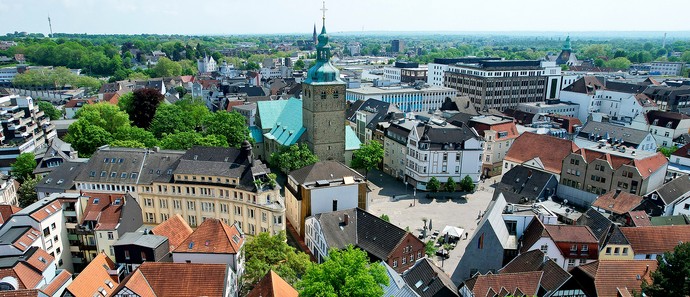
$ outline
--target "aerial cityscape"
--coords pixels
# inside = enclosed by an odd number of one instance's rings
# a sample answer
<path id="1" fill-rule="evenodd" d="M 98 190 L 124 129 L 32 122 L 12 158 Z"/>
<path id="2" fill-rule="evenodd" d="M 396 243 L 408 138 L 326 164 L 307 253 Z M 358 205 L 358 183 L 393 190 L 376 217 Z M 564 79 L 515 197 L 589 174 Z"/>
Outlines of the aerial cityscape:
<path id="1" fill-rule="evenodd" d="M 672 0 L 663 7 L 636 0 L 625 3 L 586 0 L 558 9 L 546 0 L 469 3 L 458 1 L 316 1 L 242 3 L 214 0 L 193 3 L 178 1 L 0 0 L 0 297 L 215 296 L 479 297 L 510 296 L 567 297 L 690 296 L 690 24 L 682 17 L 690 3 Z M 642 15 L 657 16 L 652 22 L 631 20 Z"/>

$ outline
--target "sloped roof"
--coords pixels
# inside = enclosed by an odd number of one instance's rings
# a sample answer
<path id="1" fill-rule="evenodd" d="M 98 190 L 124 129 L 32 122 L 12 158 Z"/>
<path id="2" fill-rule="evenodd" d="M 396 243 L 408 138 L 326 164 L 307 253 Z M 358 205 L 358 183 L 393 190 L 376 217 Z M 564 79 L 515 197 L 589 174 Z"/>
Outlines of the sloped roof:
<path id="1" fill-rule="evenodd" d="M 690 121 L 690 116 L 680 113 L 676 112 L 662 111 L 656 110 L 652 110 L 648 112 L 647 111 L 646 116 L 650 125 L 655 126 L 662 127 L 666 127 L 668 126 L 672 129 L 676 129 L 681 121 Z"/>
<path id="2" fill-rule="evenodd" d="M 384 292 L 384 296 L 407 297 L 420 297 L 405 281 L 400 274 L 387 264 L 383 261 L 378 263 L 385 268 L 388 275 L 388 285 L 382 285 Z"/>
<path id="3" fill-rule="evenodd" d="M 684 158 L 690 158 L 690 143 L 688 143 L 683 146 L 679 148 L 674 152 L 670 155 Z"/>
<path id="4" fill-rule="evenodd" d="M 690 225 L 690 216 L 681 214 L 678 215 L 666 216 L 660 216 L 652 217 L 648 219 L 649 224 L 646 226 L 657 226 L 680 225 Z"/>
<path id="5" fill-rule="evenodd" d="M 549 235 L 555 242 L 578 243 L 598 243 L 597 239 L 592 232 L 587 226 L 569 225 L 549 225 L 544 226 Z"/>
<path id="6" fill-rule="evenodd" d="M 362 249 L 381 260 L 386 260 L 404 238 L 409 233 L 395 225 L 385 221 L 378 217 L 358 208 L 344 210 L 318 214 L 313 216 L 319 223 L 328 246 L 333 248 L 344 249 L 349 245 L 353 245 Z M 346 214 L 348 217 L 348 224 L 342 223 Z"/>
<path id="7" fill-rule="evenodd" d="M 67 282 L 71 282 L 72 278 L 72 274 L 66 270 L 61 270 L 53 279 L 50 283 L 42 288 L 42 291 L 50 296 L 54 296 L 60 288 L 62 288 Z M 6 297 L 4 294 L 0 296 Z"/>
<path id="8" fill-rule="evenodd" d="M 517 204 L 522 203 L 521 198 L 525 198 L 531 200 L 536 199 L 552 178 L 555 178 L 553 174 L 548 173 L 528 168 L 521 165 L 519 165 L 512 168 L 502 176 L 500 183 L 496 185 L 496 189 L 494 192 L 494 197 L 500 193 L 503 194 L 507 202 Z"/>
<path id="9" fill-rule="evenodd" d="M 126 199 L 134 199 L 122 194 L 87 193 L 83 193 L 84 196 L 88 196 L 88 198 L 81 224 L 85 221 L 96 221 L 95 230 L 114 230 L 120 222 L 121 216 L 121 211 Z M 117 199 L 121 202 L 116 203 Z"/>
<path id="10" fill-rule="evenodd" d="M 269 126 L 265 125 L 264 114 L 261 110 L 263 105 L 261 103 L 269 102 L 269 103 L 282 101 L 283 100 L 271 101 L 262 101 L 257 103 L 258 105 L 261 122 L 261 127 L 264 129 L 272 129 L 269 132 L 264 134 L 264 138 L 274 139 L 282 145 L 287 146 L 294 144 L 297 142 L 306 129 L 302 125 L 302 100 L 295 98 L 289 98 L 281 110 L 268 109 L 269 112 L 277 112 L 278 114 L 273 125 Z M 272 118 L 273 114 L 268 116 Z"/>
<path id="11" fill-rule="evenodd" d="M 297 297 L 299 293 L 295 289 L 272 270 L 269 271 L 254 287 L 248 294 L 247 297 Z"/>
<path id="12" fill-rule="evenodd" d="M 614 225 L 612 221 L 605 216 L 600 212 L 592 208 L 590 208 L 582 215 L 577 219 L 577 224 L 583 226 L 588 226 L 598 240 L 600 247 L 605 242 L 606 236 L 613 225 Z"/>
<path id="13" fill-rule="evenodd" d="M 625 292 L 622 294 L 630 294 L 632 291 L 641 292 L 641 284 L 643 280 L 651 282 L 650 274 L 657 269 L 657 260 L 601 260 L 585 264 L 574 268 L 585 272 L 593 278 L 597 296 L 602 297 L 618 297 L 620 292 Z"/>
<path id="14" fill-rule="evenodd" d="M 117 276 L 111 276 L 107 270 L 113 270 L 117 267 L 112 260 L 103 253 L 99 253 L 73 281 L 67 288 L 70 293 L 76 297 L 91 297 L 99 293 L 100 288 L 104 289 L 108 296 L 112 295 L 113 292 L 117 286 L 118 282 Z"/>
<path id="15" fill-rule="evenodd" d="M 4 224 L 9 218 L 12 215 L 17 212 L 21 210 L 22 209 L 18 207 L 13 205 L 0 205 L 0 225 Z"/>
<path id="16" fill-rule="evenodd" d="M 630 243 L 617 225 L 613 225 L 607 237 L 606 242 L 608 244 L 628 245 Z"/>
<path id="17" fill-rule="evenodd" d="M 262 101 L 256 102 L 257 108 L 258 118 L 260 119 L 259 126 L 263 129 L 270 129 L 274 127 L 280 116 L 285 109 L 286 105 L 288 104 L 289 100 L 272 100 L 270 101 Z M 290 99 L 299 100 L 299 99 L 290 98 Z"/>
<path id="18" fill-rule="evenodd" d="M 520 163 L 524 163 L 533 159 L 539 158 L 547 171 L 557 174 L 561 174 L 563 159 L 571 153 L 578 149 L 577 145 L 572 141 L 551 136 L 526 132 L 521 135 L 514 141 L 506 155 L 504 160 Z M 544 154 L 543 149 L 548 148 L 549 154 Z"/>
<path id="19" fill-rule="evenodd" d="M 663 185 L 655 191 L 665 203 L 668 205 L 672 204 L 682 197 L 687 197 L 687 194 L 690 193 L 690 175 L 684 175 L 674 179 Z"/>
<path id="20" fill-rule="evenodd" d="M 518 291 L 528 296 L 536 296 L 540 287 L 541 280 L 544 272 L 540 271 L 529 271 L 531 272 L 509 273 L 478 275 L 474 277 L 475 279 L 472 286 L 468 288 L 473 292 L 475 297 L 491 297 L 496 296 L 488 292 L 494 291 L 493 292 L 501 293 L 501 296 L 510 295 L 517 291 Z"/>
<path id="21" fill-rule="evenodd" d="M 360 148 L 362 143 L 361 142 L 354 131 L 351 126 L 347 125 L 346 127 L 345 125 L 345 150 L 347 151 L 351 151 L 356 150 Z"/>
<path id="22" fill-rule="evenodd" d="M 660 254 L 671 251 L 680 243 L 690 241 L 690 225 L 681 225 L 679 226 L 654 226 L 632 227 L 622 227 L 621 230 L 630 243 L 633 251 L 636 254 Z"/>
<path id="23" fill-rule="evenodd" d="M 641 203 L 643 198 L 640 196 L 623 191 L 611 191 L 599 196 L 592 204 L 592 207 L 596 207 L 610 212 L 617 215 L 622 215 L 635 209 Z"/>
<path id="24" fill-rule="evenodd" d="M 632 211 L 627 214 L 630 218 L 633 226 L 639 227 L 642 226 L 649 226 L 653 225 L 653 219 L 655 218 L 650 218 L 650 217 L 644 210 L 641 210 L 637 211 Z"/>
<path id="25" fill-rule="evenodd" d="M 316 182 L 316 181 L 325 180 L 327 181 L 351 176 L 357 179 L 363 179 L 364 177 L 359 173 L 340 162 L 329 160 L 328 160 L 315 163 L 293 171 L 289 173 L 289 177 L 294 179 L 298 184 L 303 185 Z"/>
<path id="26" fill-rule="evenodd" d="M 412 289 L 418 294 L 423 297 L 439 296 L 459 296 L 458 291 L 456 287 L 448 275 L 440 268 L 431 262 L 432 261 L 425 257 L 424 258 L 417 260 L 415 264 L 401 275 L 403 278 Z"/>
<path id="27" fill-rule="evenodd" d="M 178 246 L 173 251 L 173 253 L 202 253 L 225 254 L 238 254 L 245 240 L 244 236 L 236 225 L 229 226 L 219 219 L 206 219 L 201 225 Z"/>
<path id="28" fill-rule="evenodd" d="M 169 218 L 169 219 L 158 225 L 153 228 L 152 231 L 154 234 L 164 236 L 168 238 L 169 245 L 170 251 L 172 251 L 183 243 L 187 237 L 193 233 L 192 229 L 182 217 L 180 214 L 175 214 Z"/>
<path id="29" fill-rule="evenodd" d="M 115 292 L 119 292 L 124 288 L 128 288 L 143 297 L 154 296 L 178 297 L 201 296 L 224 296 L 226 289 L 226 283 L 228 267 L 224 264 L 177 263 L 161 262 L 151 262 L 147 261 L 131 274 Z"/>
<path id="30" fill-rule="evenodd" d="M 535 249 L 521 254 L 512 260 L 498 272 L 501 274 L 512 273 L 518 273 L 542 271 L 544 272 L 540 283 L 542 287 L 549 292 L 553 292 L 557 290 L 573 276 L 549 258 L 539 249 Z"/>
<path id="31" fill-rule="evenodd" d="M 636 147 L 643 142 L 650 132 L 645 130 L 640 130 L 622 126 L 614 125 L 609 123 L 605 123 L 593 121 L 588 121 L 582 128 L 577 136 L 578 138 L 589 139 L 589 135 L 598 135 L 600 139 L 606 139 L 610 138 L 615 139 L 621 139 L 624 145 Z"/>

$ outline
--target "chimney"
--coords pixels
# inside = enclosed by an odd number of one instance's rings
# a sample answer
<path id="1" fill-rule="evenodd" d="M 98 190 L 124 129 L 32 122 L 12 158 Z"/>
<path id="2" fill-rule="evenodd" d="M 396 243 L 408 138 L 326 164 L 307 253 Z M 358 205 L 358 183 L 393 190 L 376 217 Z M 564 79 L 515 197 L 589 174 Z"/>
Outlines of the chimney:
<path id="1" fill-rule="evenodd" d="M 621 193 L 621 189 L 619 188 L 617 188 L 614 195 L 613 194 L 613 199 L 617 198 L 617 196 Z"/>
<path id="2" fill-rule="evenodd" d="M 349 216 L 348 214 L 344 214 L 343 219 L 343 225 L 346 226 L 348 225 L 349 221 Z"/>

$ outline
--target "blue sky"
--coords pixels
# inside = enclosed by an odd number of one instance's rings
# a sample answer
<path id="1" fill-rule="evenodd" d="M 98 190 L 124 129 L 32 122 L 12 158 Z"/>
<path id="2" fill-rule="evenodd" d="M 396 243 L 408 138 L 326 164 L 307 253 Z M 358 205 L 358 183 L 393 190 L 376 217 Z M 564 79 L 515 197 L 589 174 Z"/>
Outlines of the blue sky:
<path id="1" fill-rule="evenodd" d="M 690 31 L 690 23 L 682 12 L 690 11 L 690 0 L 672 0 L 656 3 L 645 0 L 581 0 L 571 1 L 533 0 L 423 0 L 327 0 L 327 26 L 330 32 L 377 31 L 548 31 L 565 32 L 598 31 Z M 54 32 L 81 33 L 116 33 L 133 34 L 148 33 L 171 34 L 253 34 L 276 33 L 310 33 L 314 22 L 321 22 L 321 0 L 76 0 L 0 0 L 0 34 L 17 31 L 48 33 L 47 15 L 51 16 Z"/>

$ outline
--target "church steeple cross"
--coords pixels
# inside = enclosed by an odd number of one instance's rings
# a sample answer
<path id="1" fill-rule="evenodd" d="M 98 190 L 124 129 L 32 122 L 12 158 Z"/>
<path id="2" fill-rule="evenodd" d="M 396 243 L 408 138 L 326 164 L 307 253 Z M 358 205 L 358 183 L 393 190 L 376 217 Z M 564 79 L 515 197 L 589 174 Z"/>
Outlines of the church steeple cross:
<path id="1" fill-rule="evenodd" d="M 323 1 L 323 5 L 321 9 L 320 9 L 322 12 L 322 19 L 325 25 L 325 15 L 327 10 L 328 10 L 325 5 L 325 1 Z"/>

